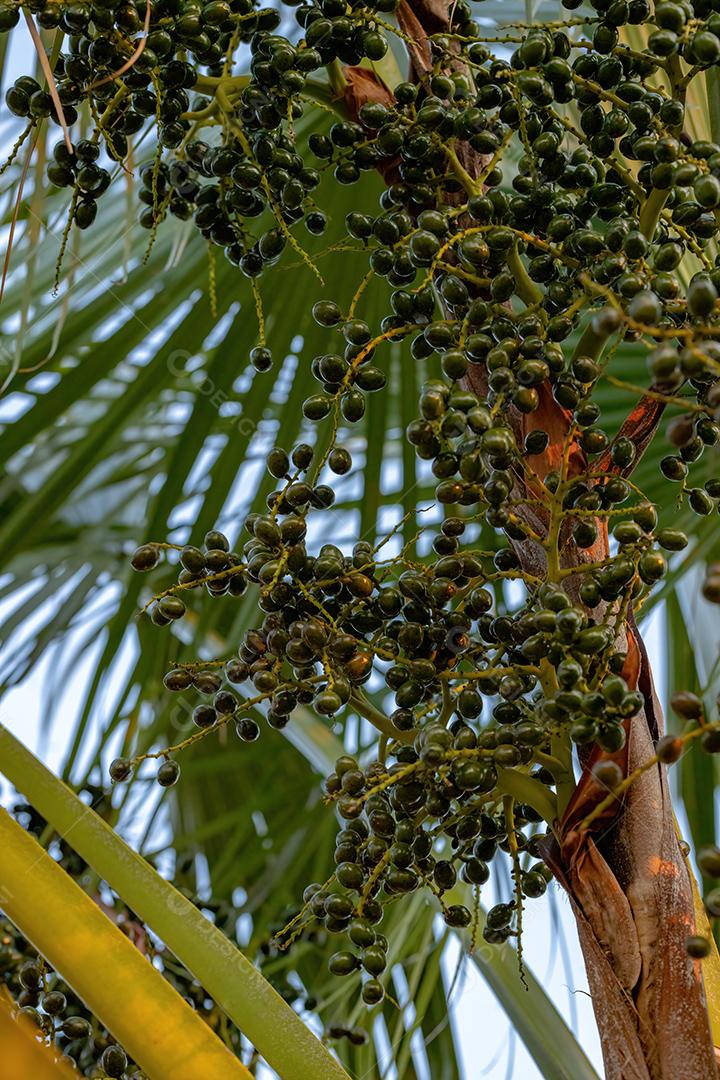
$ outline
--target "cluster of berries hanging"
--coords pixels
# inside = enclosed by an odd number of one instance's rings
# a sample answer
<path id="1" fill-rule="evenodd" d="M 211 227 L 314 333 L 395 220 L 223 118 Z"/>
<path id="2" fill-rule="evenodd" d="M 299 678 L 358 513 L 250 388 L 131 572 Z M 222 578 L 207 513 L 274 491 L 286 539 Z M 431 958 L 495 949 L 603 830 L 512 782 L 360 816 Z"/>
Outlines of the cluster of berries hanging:
<path id="1" fill-rule="evenodd" d="M 387 941 L 378 928 L 386 902 L 424 886 L 437 896 L 450 927 L 473 924 L 473 900 L 499 852 L 510 859 L 513 895 L 489 911 L 483 935 L 493 943 L 520 933 L 524 898 L 541 896 L 549 879 L 549 839 L 575 791 L 574 752 L 591 791 L 586 828 L 628 780 L 624 748 L 631 723 L 651 724 L 651 700 L 638 678 L 642 648 L 633 616 L 688 538 L 676 528 L 658 527 L 658 511 L 629 477 L 670 406 L 662 473 L 697 515 L 717 514 L 720 480 L 707 465 L 720 439 L 720 256 L 720 144 L 695 136 L 685 103 L 695 81 L 720 64 L 720 3 L 595 0 L 585 14 L 550 27 L 518 27 L 485 36 L 465 0 L 449 4 L 323 1 L 258 8 L 249 0 L 149 0 L 147 9 L 126 0 L 59 4 L 48 0 L 27 6 L 41 26 L 68 34 L 55 65 L 55 94 L 24 76 L 7 91 L 7 107 L 30 122 L 72 125 L 82 109 L 92 118 L 89 135 L 71 146 L 59 140 L 47 176 L 72 191 L 72 219 L 85 228 L 137 135 L 150 128 L 158 148 L 141 170 L 141 223 L 154 231 L 168 213 L 193 221 L 202 236 L 254 279 L 289 247 L 303 252 L 302 230 L 322 234 L 330 209 L 315 202 L 322 173 L 349 185 L 371 170 L 385 180 L 379 205 L 362 205 L 346 217 L 348 236 L 367 249 L 369 271 L 348 312 L 330 298 L 315 302 L 313 317 L 326 330 L 327 352 L 302 358 L 298 377 L 317 384 L 303 404 L 307 441 L 271 450 L 266 465 L 277 486 L 236 542 L 212 531 L 201 546 L 146 543 L 131 558 L 136 571 L 152 571 L 163 557 L 179 558 L 177 583 L 150 603 L 158 627 L 178 621 L 199 591 L 229 601 L 255 589 L 259 619 L 224 665 L 188 664 L 167 673 L 167 690 L 197 693 L 194 740 L 228 723 L 245 742 L 260 736 L 259 718 L 282 730 L 300 705 L 333 722 L 355 712 L 379 730 L 376 761 L 341 757 L 324 787 L 340 818 L 334 879 L 307 889 L 302 917 L 346 938 L 330 965 L 340 975 L 363 969 L 362 998 L 370 1005 L 383 999 Z M 361 538 L 351 549 L 307 543 L 310 516 L 332 533 L 333 479 L 354 469 L 345 439 L 387 385 L 387 355 L 399 342 L 404 365 L 425 364 L 430 374 L 405 437 L 436 479 L 435 500 L 443 512 L 428 559 L 386 547 L 386 538 Z M 607 376 L 623 382 L 614 356 L 623 340 L 647 347 L 647 383 L 619 431 L 604 428 L 594 389 Z M 720 749 L 716 718 L 684 700 L 685 734 L 657 742 L 658 761 L 672 762 L 696 736 L 709 752 Z M 168 787 L 180 776 L 173 748 L 113 762 L 111 776 L 121 782 L 146 758 L 161 759 L 157 780 Z M 407 50 L 411 77 L 390 87 L 381 76 L 389 42 Z M 378 326 L 361 319 L 364 292 L 385 281 L 390 307 Z M 510 579 L 522 585 L 522 600 L 498 608 L 499 586 Z M 0 28 L 15 26 L 20 8 L 5 1 L 0 8 Z M 261 372 L 273 361 L 264 341 L 250 357 Z M 310 138 L 295 137 L 304 114 L 313 114 Z M 716 569 L 705 584 L 709 600 L 719 597 Z M 478 546 L 477 522 L 499 542 Z"/>

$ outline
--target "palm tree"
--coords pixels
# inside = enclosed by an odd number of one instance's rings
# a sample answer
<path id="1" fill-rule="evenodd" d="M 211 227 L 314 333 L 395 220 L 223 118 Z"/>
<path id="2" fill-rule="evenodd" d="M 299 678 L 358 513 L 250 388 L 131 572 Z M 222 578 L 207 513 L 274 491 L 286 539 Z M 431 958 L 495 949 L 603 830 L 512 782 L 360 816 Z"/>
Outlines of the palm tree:
<path id="1" fill-rule="evenodd" d="M 335 821 L 319 785 L 347 752 L 366 764 L 385 752 L 386 686 L 369 683 L 360 707 L 329 721 L 301 704 L 289 725 L 245 746 L 221 731 L 184 750 L 180 783 L 159 788 L 144 766 L 111 800 L 99 795 L 112 759 L 152 755 L 193 738 L 191 713 L 162 682 L 169 668 L 231 656 L 258 620 L 257 593 L 194 602 L 177 629 L 160 631 L 140 610 L 176 584 L 175 566 L 163 561 L 146 577 L 133 572 L 128 556 L 140 544 L 198 542 L 212 528 L 236 538 L 248 514 L 263 514 L 277 481 L 263 468 L 268 451 L 311 437 L 303 405 L 310 391 L 309 360 L 326 352 L 329 330 L 312 317 L 312 302 L 330 297 L 346 312 L 357 302 L 371 328 L 387 315 L 389 288 L 376 278 L 358 292 L 367 272 L 367 246 L 345 224 L 360 207 L 373 214 L 390 176 L 369 170 L 346 186 L 325 169 L 313 200 L 329 212 L 325 234 L 288 242 L 283 259 L 257 279 L 245 275 L 186 220 L 170 216 L 149 230 L 139 226 L 132 173 L 119 167 L 88 231 L 68 227 L 67 197 L 46 180 L 46 166 L 61 128 L 29 128 L 6 172 L 9 271 L 0 310 L 5 330 L 0 599 L 7 610 L 1 686 L 10 695 L 44 668 L 42 734 L 62 747 L 61 783 L 5 731 L 0 769 L 34 809 L 36 836 L 69 870 L 71 849 L 82 859 L 77 885 L 4 817 L 0 821 L 10 858 L 0 870 L 3 911 L 150 1077 L 170 1067 L 123 1018 L 125 1003 L 88 965 L 104 950 L 96 941 L 64 949 L 60 929 L 71 916 L 105 934 L 123 972 L 134 962 L 109 919 L 85 900 L 110 886 L 114 913 L 127 907 L 167 945 L 166 980 L 147 977 L 135 1001 L 148 1017 L 166 1009 L 175 1044 L 207 1055 L 199 1075 L 231 1075 L 260 1055 L 283 1077 L 343 1075 L 388 1076 L 387 1042 L 397 1077 L 415 1077 L 418 1032 L 432 1078 L 461 1075 L 440 958 L 451 935 L 487 980 L 544 1077 L 592 1077 L 591 1064 L 537 979 L 522 967 L 521 935 L 478 949 L 486 912 L 460 882 L 450 899 L 473 910 L 472 926 L 438 926 L 438 901 L 421 889 L 389 907 L 384 921 L 395 993 L 368 1012 L 351 982 L 324 972 L 337 940 L 306 932 L 287 951 L 273 937 L 302 911 L 305 886 L 332 879 Z M 583 772 L 556 775 L 546 861 L 570 897 L 598 1020 L 607 1076 L 647 1078 L 712 1075 L 717 957 L 676 830 L 661 756 L 679 758 L 673 770 L 673 805 L 696 851 L 705 849 L 703 892 L 712 893 L 715 767 L 694 736 L 711 745 L 717 693 L 718 610 L 699 596 L 713 553 L 716 513 L 700 517 L 671 491 L 659 465 L 668 454 L 662 406 L 684 418 L 689 406 L 680 385 L 650 387 L 646 363 L 653 318 L 635 317 L 643 332 L 623 336 L 597 322 L 602 302 L 591 292 L 562 348 L 608 365 L 591 390 L 612 446 L 624 439 L 632 448 L 632 484 L 659 513 L 657 528 L 684 531 L 691 541 L 624 624 L 627 684 L 643 695 L 622 755 L 580 749 Z M 341 440 L 352 455 L 352 471 L 333 480 L 336 496 L 324 538 L 348 550 L 360 538 L 412 553 L 413 565 L 431 567 L 438 555 L 419 539 L 438 482 L 405 438 L 432 361 L 410 359 L 408 340 L 390 335 L 382 350 L 388 385 Z M 428 77 L 428 36 L 449 34 L 454 5 L 402 1 L 394 15 L 381 16 L 398 30 L 385 57 L 362 65 L 334 62 L 306 91 L 313 102 L 293 124 L 299 152 L 334 119 L 355 120 L 368 97 L 384 101 L 408 72 L 420 84 Z M 507 59 L 530 24 L 555 24 L 569 16 L 557 6 L 512 3 L 478 5 L 483 36 Z M 545 480 L 559 458 L 588 452 L 564 405 L 548 395 L 517 424 L 547 429 L 550 444 L 532 457 L 536 481 Z M 684 92 L 689 138 L 719 143 L 717 66 L 699 64 Z M 565 525 L 525 508 L 524 525 L 545 540 L 554 528 L 559 572 L 612 558 L 606 530 L 583 549 Z M 674 739 L 655 748 L 664 724 L 640 634 L 650 614 L 664 617 L 662 699 L 683 691 L 667 721 Z M 167 989 L 194 977 L 213 999 L 212 1026 L 233 1053 L 202 1038 L 180 996 Z M 514 251 L 514 303 L 536 308 L 543 298 L 522 251 Z M 646 28 L 629 24 L 606 52 L 629 57 L 648 49 Z M 683 289 L 716 247 L 691 239 L 677 274 Z M 641 189 L 646 240 L 669 227 L 662 201 Z M 493 163 L 475 149 L 455 160 L 458 174 L 480 187 Z M 156 131 L 151 117 L 131 163 L 149 164 L 151 194 Z M 517 609 L 514 586 L 499 575 L 492 586 L 498 613 Z M 81 666 L 90 673 L 71 718 L 62 691 Z M 521 131 L 505 149 L 507 191 L 525 150 Z M 519 575 L 548 575 L 525 543 L 519 547 Z M 572 32 L 585 42 L 599 7 L 576 10 Z M 273 350 L 273 372 L 257 370 L 249 358 L 260 340 Z M 504 538 L 483 522 L 476 547 L 507 551 Z M 710 448 L 695 468 L 698 486 L 712 476 L 718 450 Z M 559 110 L 576 140 L 582 99 Z M 705 938 L 709 954 L 701 963 L 686 953 L 687 937 Z M 472 367 L 462 386 L 486 398 L 485 376 Z M 37 861 L 45 888 L 27 888 L 27 867 Z M 46 30 L 51 65 L 58 59 L 62 34 Z M 92 792 L 98 813 L 88 813 L 73 792 Z M 642 77 L 665 88 L 662 63 Z M 326 425 L 317 439 L 329 448 L 336 432 Z M 628 191 L 639 188 L 635 164 L 627 172 Z M 173 868 L 171 886 L 151 867 Z M 309 1031 L 322 1029 L 332 1057 Z M 447 62 L 434 75 L 453 73 L 459 61 Z M 118 835 L 133 836 L 134 856 Z"/>

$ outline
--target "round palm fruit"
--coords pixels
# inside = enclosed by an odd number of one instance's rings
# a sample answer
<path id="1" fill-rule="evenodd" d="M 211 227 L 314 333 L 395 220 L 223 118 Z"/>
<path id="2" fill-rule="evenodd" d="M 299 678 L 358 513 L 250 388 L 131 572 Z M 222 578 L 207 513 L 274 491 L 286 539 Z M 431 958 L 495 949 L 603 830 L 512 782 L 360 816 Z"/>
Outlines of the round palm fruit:
<path id="1" fill-rule="evenodd" d="M 133 554 L 131 560 L 131 564 L 134 570 L 144 572 L 154 569 L 158 564 L 160 557 L 160 552 L 156 545 L 146 544 L 137 548 Z"/>
<path id="2" fill-rule="evenodd" d="M 718 295 L 716 287 L 709 275 L 705 274 L 697 274 L 691 281 L 687 291 L 687 304 L 689 313 L 696 318 L 706 318 L 713 312 Z"/>
<path id="3" fill-rule="evenodd" d="M 213 550 L 221 550 L 226 552 L 230 550 L 230 546 L 228 538 L 223 533 L 216 530 L 211 530 L 204 536 L 204 544 L 206 551 Z"/>
<path id="4" fill-rule="evenodd" d="M 18 973 L 20 982 L 25 989 L 32 991 L 39 989 L 42 984 L 42 969 L 38 963 L 30 961 L 23 964 Z"/>
<path id="5" fill-rule="evenodd" d="M 713 728 L 708 728 L 700 737 L 700 742 L 702 747 L 705 752 L 714 754 L 720 752 L 720 731 Z"/>
<path id="6" fill-rule="evenodd" d="M 162 762 L 158 769 L 156 776 L 158 784 L 162 787 L 171 787 L 176 783 L 180 775 L 180 767 L 176 761 L 172 760 L 167 760 Z"/>
<path id="7" fill-rule="evenodd" d="M 720 877 L 720 849 L 714 845 L 700 848 L 697 853 L 697 859 L 698 867 L 705 876 L 716 878 Z"/>
<path id="8" fill-rule="evenodd" d="M 56 1016 L 62 1013 L 67 1006 L 67 999 L 64 993 L 54 990 L 45 994 L 42 999 L 42 1007 L 45 1012 L 52 1016 Z"/>
<path id="9" fill-rule="evenodd" d="M 670 703 L 672 708 L 677 714 L 685 719 L 692 720 L 696 720 L 701 718 L 703 714 L 703 705 L 701 699 L 694 693 L 690 691 L 678 691 L 671 696 Z"/>
<path id="10" fill-rule="evenodd" d="M 108 1077 L 121 1077 L 127 1068 L 128 1062 L 127 1056 L 120 1046 L 112 1045 L 107 1047 L 103 1052 L 100 1059 L 100 1066 Z"/>
<path id="11" fill-rule="evenodd" d="M 268 453 L 267 460 L 267 464 L 268 470 L 272 476 L 278 479 L 284 478 L 287 474 L 290 466 L 290 462 L 288 454 L 282 448 L 276 447 Z"/>
<path id="12" fill-rule="evenodd" d="M 688 541 L 687 535 L 679 530 L 667 528 L 659 531 L 656 535 L 657 543 L 666 550 L 673 551 L 679 551 L 687 547 Z"/>
<path id="13" fill-rule="evenodd" d="M 328 962 L 328 967 L 332 974 L 339 975 L 347 975 L 352 973 L 358 968 L 359 962 L 357 957 L 351 952 L 346 950 L 333 954 Z"/>
<path id="14" fill-rule="evenodd" d="M 599 787 L 610 792 L 614 791 L 620 784 L 623 779 L 622 771 L 615 761 L 609 760 L 600 760 L 593 765 L 592 770 L 592 775 L 595 782 Z"/>
<path id="15" fill-rule="evenodd" d="M 702 589 L 702 593 L 705 599 L 712 603 L 720 604 L 720 574 L 709 574 L 703 583 Z"/>
<path id="16" fill-rule="evenodd" d="M 688 955 L 694 959 L 703 959 L 710 955 L 713 946 L 707 937 L 700 935 L 692 935 L 687 938 L 685 947 Z"/>
<path id="17" fill-rule="evenodd" d="M 382 985 L 378 980 L 373 978 L 364 983 L 362 990 L 362 1000 L 366 1005 L 371 1006 L 378 1004 L 384 999 L 384 990 Z"/>
<path id="18" fill-rule="evenodd" d="M 65 1019 L 61 1027 L 62 1032 L 67 1038 L 75 1040 L 78 1039 L 86 1039 L 91 1033 L 91 1025 L 87 1020 L 79 1016 L 72 1016 Z"/>
<path id="19" fill-rule="evenodd" d="M 132 764 L 128 759 L 120 757 L 113 760 L 110 765 L 109 770 L 110 778 L 115 782 L 122 782 L 126 780 L 130 777 L 132 770 Z"/>
<path id="20" fill-rule="evenodd" d="M 455 928 L 461 928 L 469 926 L 472 920 L 471 912 L 463 905 L 452 905 L 444 911 L 444 919 L 448 926 Z"/>
<path id="21" fill-rule="evenodd" d="M 714 889 L 704 897 L 704 902 L 707 913 L 712 918 L 720 917 L 720 888 Z"/>
<path id="22" fill-rule="evenodd" d="M 159 600 L 157 606 L 160 612 L 165 619 L 172 621 L 182 618 L 186 611 L 186 607 L 183 601 L 177 596 L 165 596 Z"/>
<path id="23" fill-rule="evenodd" d="M 655 745 L 655 751 L 658 758 L 663 764 L 672 764 L 678 760 L 683 753 L 684 745 L 681 739 L 671 735 L 667 735 L 660 738 Z"/>

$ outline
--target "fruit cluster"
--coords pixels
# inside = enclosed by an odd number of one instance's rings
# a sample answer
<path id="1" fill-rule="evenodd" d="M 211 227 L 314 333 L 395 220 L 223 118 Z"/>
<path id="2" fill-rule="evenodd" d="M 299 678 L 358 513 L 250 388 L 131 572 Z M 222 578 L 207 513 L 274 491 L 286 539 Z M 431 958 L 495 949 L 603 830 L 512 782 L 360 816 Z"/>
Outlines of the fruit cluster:
<path id="1" fill-rule="evenodd" d="M 348 938 L 330 965 L 339 975 L 364 970 L 362 997 L 370 1005 L 383 999 L 387 941 L 377 928 L 386 903 L 423 885 L 439 899 L 448 926 L 469 928 L 490 860 L 500 852 L 509 857 L 514 895 L 489 910 L 483 935 L 493 943 L 520 934 L 524 899 L 542 895 L 549 878 L 542 829 L 556 830 L 575 789 L 574 753 L 601 797 L 628 779 L 623 751 L 630 723 L 648 723 L 649 699 L 637 680 L 638 635 L 633 615 L 688 540 L 681 530 L 659 526 L 657 509 L 629 478 L 669 407 L 681 410 L 667 427 L 668 451 L 659 468 L 697 516 L 717 514 L 720 478 L 701 470 L 720 442 L 720 257 L 717 253 L 720 145 L 692 131 L 687 104 L 695 82 L 720 63 L 720 2 L 595 0 L 585 21 L 519 28 L 485 37 L 466 0 L 435 6 L 326 0 L 289 5 L 295 26 L 245 0 L 149 0 L 149 34 L 139 38 L 144 12 L 127 0 L 37 5 L 36 20 L 70 35 L 54 69 L 62 119 L 48 90 L 24 76 L 7 92 L 8 107 L 34 125 L 46 117 L 69 126 L 86 102 L 95 128 L 71 149 L 59 142 L 47 175 L 72 190 L 73 220 L 85 227 L 134 135 L 149 129 L 158 148 L 141 170 L 141 222 L 154 231 L 168 212 L 187 220 L 253 279 L 291 248 L 304 254 L 298 224 L 319 235 L 333 204 L 317 206 L 322 174 L 351 185 L 371 170 L 384 178 L 381 198 L 347 214 L 347 237 L 367 250 L 368 272 L 347 311 L 332 298 L 317 300 L 312 315 L 327 332 L 327 352 L 301 360 L 303 377 L 317 381 L 304 403 L 305 441 L 269 452 L 266 467 L 276 483 L 263 514 L 250 514 L 237 541 L 211 531 L 202 546 L 144 543 L 131 558 L 136 571 L 153 571 L 162 558 L 179 559 L 177 582 L 148 602 L 157 627 L 178 621 L 199 592 L 233 599 L 255 589 L 260 614 L 229 660 L 178 666 L 165 676 L 169 692 L 196 691 L 195 733 L 178 746 L 112 762 L 111 777 L 122 782 L 145 759 L 160 759 L 158 781 L 168 787 L 180 777 L 175 751 L 228 723 L 245 742 L 258 738 L 262 713 L 272 729 L 283 729 L 301 705 L 334 722 L 353 712 L 378 729 L 376 761 L 341 757 L 325 785 L 341 821 L 333 882 L 309 887 L 302 916 Z M 424 364 L 429 374 L 405 438 L 433 477 L 441 521 L 425 560 L 406 549 L 385 556 L 387 537 L 359 538 L 351 548 L 309 542 L 308 518 L 330 535 L 335 478 L 353 471 L 348 435 L 387 387 L 386 355 L 400 343 L 404 365 Z M 596 391 L 607 377 L 639 398 L 619 429 L 604 425 Z M 382 63 L 391 34 L 407 48 L 411 78 L 390 85 L 361 62 Z M 626 384 L 616 356 L 628 340 L 647 348 L 647 386 Z M 717 725 L 702 709 L 686 719 L 707 750 L 718 750 Z M 372 286 L 390 294 L 379 326 L 361 318 L 364 293 Z M 263 341 L 250 356 L 260 372 L 271 367 L 272 353 Z M 686 736 L 658 746 L 658 761 L 674 761 Z M 3 4 L 0 27 L 14 26 L 19 8 Z M 502 584 L 522 586 L 522 600 L 509 605 Z M 716 600 L 718 574 L 711 572 L 705 596 Z"/>

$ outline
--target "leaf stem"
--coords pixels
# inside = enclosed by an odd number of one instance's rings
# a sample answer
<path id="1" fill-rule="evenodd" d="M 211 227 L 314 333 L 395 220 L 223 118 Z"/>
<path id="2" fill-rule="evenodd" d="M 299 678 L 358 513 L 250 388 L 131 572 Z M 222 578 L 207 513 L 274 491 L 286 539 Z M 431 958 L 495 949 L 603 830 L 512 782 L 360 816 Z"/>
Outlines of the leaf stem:
<path id="1" fill-rule="evenodd" d="M 344 74 L 342 66 L 339 60 L 336 57 L 332 62 L 326 65 L 326 70 L 328 74 L 329 83 L 336 97 L 342 99 L 344 96 L 347 85 L 347 81 Z"/>
<path id="2" fill-rule="evenodd" d="M 525 773 L 513 768 L 498 768 L 498 790 L 511 797 L 516 801 L 533 807 L 551 828 L 555 827 L 559 816 L 557 799 L 553 794 L 544 784 Z"/>
<path id="3" fill-rule="evenodd" d="M 384 735 L 399 742 L 411 742 L 414 738 L 414 732 L 401 732 L 396 729 L 387 716 L 375 707 L 360 691 L 356 690 L 351 694 L 350 703 L 356 711 Z"/>
<path id="4" fill-rule="evenodd" d="M 659 189 L 655 188 L 647 196 L 639 217 L 639 229 L 648 240 L 652 240 L 655 230 L 671 189 Z"/>
<path id="5" fill-rule="evenodd" d="M 541 291 L 529 276 L 518 252 L 517 242 L 508 254 L 507 265 L 515 280 L 517 294 L 528 307 L 538 304 L 542 301 L 543 295 Z"/>

